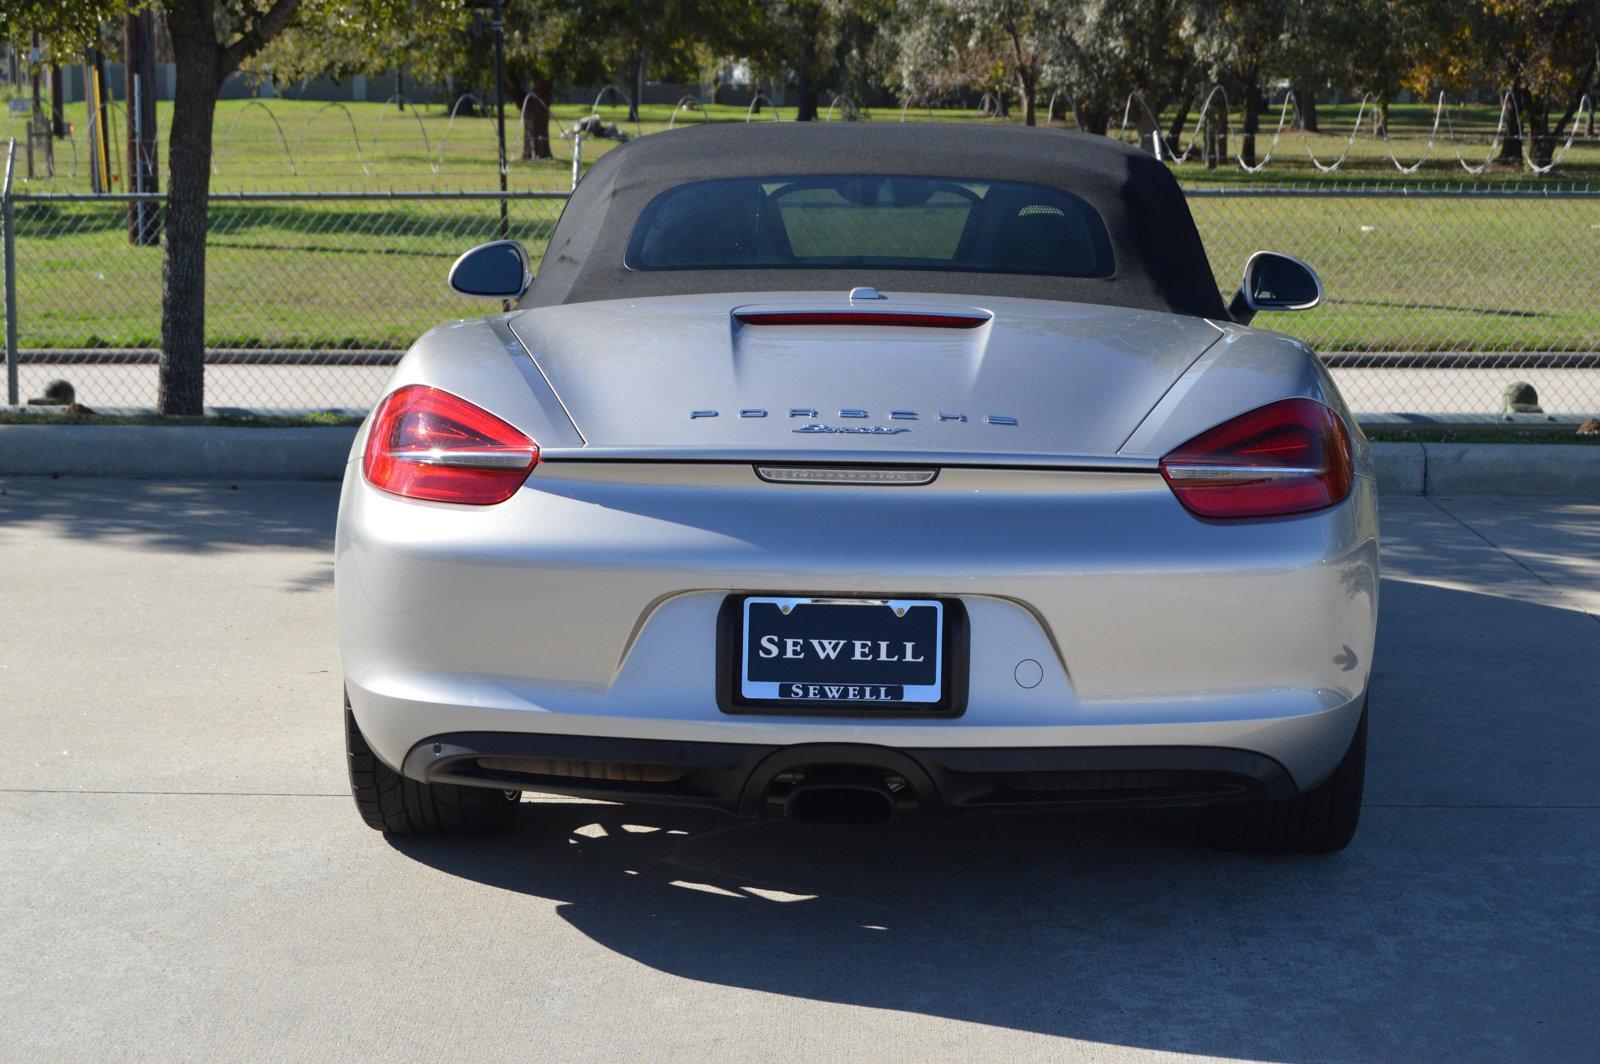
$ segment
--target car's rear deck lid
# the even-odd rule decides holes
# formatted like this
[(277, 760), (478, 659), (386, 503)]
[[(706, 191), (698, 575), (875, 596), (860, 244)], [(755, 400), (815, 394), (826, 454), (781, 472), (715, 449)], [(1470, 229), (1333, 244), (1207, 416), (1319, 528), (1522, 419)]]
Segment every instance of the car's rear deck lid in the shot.
[[(1162, 395), (1222, 334), (1210, 321), (1189, 316), (1045, 300), (996, 298), (977, 308), (971, 300), (939, 295), (891, 293), (862, 307), (841, 292), (704, 295), (568, 304), (525, 311), (509, 321), (593, 452), (771, 459), (786, 454), (889, 457), (936, 456), (944, 462), (1026, 462), (1114, 455)], [(868, 314), (985, 320), (955, 328), (881, 322)], [(749, 314), (783, 314), (778, 324), (751, 325)], [(826, 325), (801, 321), (795, 314), (827, 317)]]

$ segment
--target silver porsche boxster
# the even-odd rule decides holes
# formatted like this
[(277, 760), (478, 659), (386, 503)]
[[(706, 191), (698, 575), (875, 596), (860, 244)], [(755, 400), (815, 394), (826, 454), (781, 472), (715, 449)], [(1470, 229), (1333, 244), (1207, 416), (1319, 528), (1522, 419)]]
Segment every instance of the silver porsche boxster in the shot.
[(466, 834), (507, 825), (523, 790), (688, 806), (822, 823), (877, 823), (908, 809), (931, 815), (1126, 804), (1192, 806), (1213, 844), (1245, 851), (1333, 852), (1351, 840), (1360, 809), (1378, 584), (1377, 508), (1369, 449), (1327, 373), (1302, 342), (1249, 326), (1257, 311), (1308, 309), (1323, 295), (1314, 271), (1293, 258), (1261, 251), (1225, 303), (1178, 185), (1160, 161), (1105, 138), (1016, 127), (785, 124), (712, 126), (643, 138), (604, 155), (571, 196), (535, 275), (521, 246), (504, 240), (466, 252), (450, 273), (457, 292), (503, 302), (497, 313), (440, 326), (415, 343), (356, 439), (341, 497), (335, 567), (351, 787), (365, 822), (389, 833)]

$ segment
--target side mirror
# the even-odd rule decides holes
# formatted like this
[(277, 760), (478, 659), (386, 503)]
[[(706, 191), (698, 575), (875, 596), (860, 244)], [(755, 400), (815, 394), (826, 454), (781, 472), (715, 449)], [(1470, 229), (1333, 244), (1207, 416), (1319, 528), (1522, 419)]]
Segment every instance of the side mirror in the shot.
[(448, 284), (457, 293), (474, 298), (502, 300), (518, 299), (526, 290), (533, 280), (530, 260), (524, 248), (517, 241), (501, 240), (480, 245), (460, 255), (448, 273)]
[(1312, 309), (1320, 303), (1324, 293), (1320, 278), (1312, 267), (1296, 258), (1275, 252), (1261, 251), (1252, 255), (1246, 264), (1243, 284), (1230, 302), (1229, 313), (1239, 324), (1248, 324), (1258, 311), (1295, 311)]

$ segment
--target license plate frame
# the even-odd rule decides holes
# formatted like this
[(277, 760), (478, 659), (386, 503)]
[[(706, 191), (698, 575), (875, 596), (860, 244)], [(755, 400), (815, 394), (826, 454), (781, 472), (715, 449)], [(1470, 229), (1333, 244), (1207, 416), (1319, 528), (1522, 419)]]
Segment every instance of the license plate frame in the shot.
[[(958, 599), (918, 594), (869, 595), (811, 594), (784, 591), (772, 593), (755, 592), (727, 595), (718, 616), (717, 691), (720, 710), (733, 714), (915, 718), (959, 716), (965, 710), (967, 679), (967, 613)], [(773, 697), (773, 680), (757, 676), (754, 685), (747, 685), (749, 620), (752, 605), (767, 609), (786, 603), (796, 611), (812, 607), (891, 610), (896, 606), (936, 610), (934, 691), (916, 690), (924, 684), (905, 684), (917, 698), (886, 699), (839, 699), (799, 697)], [(857, 687), (882, 686), (858, 681)], [(834, 685), (850, 686), (835, 679)], [(795, 618), (807, 616), (794, 611)]]

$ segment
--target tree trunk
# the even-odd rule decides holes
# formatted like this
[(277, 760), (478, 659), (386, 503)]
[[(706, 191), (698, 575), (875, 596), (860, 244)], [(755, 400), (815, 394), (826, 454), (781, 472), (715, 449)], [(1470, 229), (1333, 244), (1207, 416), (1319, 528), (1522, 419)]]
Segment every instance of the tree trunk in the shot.
[(396, 100), (398, 111), (403, 112), (405, 108), (404, 83), (404, 64), (397, 66), (395, 74), (394, 93)]
[(1521, 96), (1523, 90), (1519, 85), (1512, 88), (1511, 107), (1512, 112), (1509, 116), (1500, 152), (1495, 161), (1504, 165), (1521, 166), (1524, 148), (1523, 110)]
[(802, 59), (797, 78), (798, 101), (796, 121), (816, 121), (818, 117), (818, 94), (814, 74), (817, 65), (818, 43), (816, 34), (812, 32), (805, 36), (802, 43)]
[(67, 135), (63, 106), (63, 91), (61, 69), (58, 64), (52, 63), (50, 67), (51, 107), (52, 134), (58, 139), (64, 139)]
[(522, 159), (553, 159), (549, 128), (550, 114), (547, 103), (553, 94), (553, 78), (548, 75), (539, 75), (532, 79), (532, 97), (522, 111)]
[(643, 95), (645, 79), (645, 49), (636, 47), (633, 58), (632, 67), (632, 88), (627, 121), (635, 123), (639, 122), (639, 106)]
[(1523, 132), (1528, 142), (1529, 159), (1534, 166), (1545, 167), (1551, 164), (1557, 139), (1550, 131), (1548, 106), (1544, 98), (1535, 98), (1530, 91), (1523, 90), (1518, 104), (1520, 113), (1526, 118), (1527, 126)]
[(298, 10), (299, 0), (275, 0), (234, 44), (225, 46), (217, 38), (214, 0), (165, 0), (166, 24), (177, 72), (168, 147), (169, 175), (163, 261), (162, 323), (157, 410), (164, 415), (198, 415), (204, 412), (206, 258), (213, 131), (217, 98), (227, 75), (286, 26)]
[(1246, 166), (1253, 166), (1257, 164), (1256, 149), (1256, 136), (1259, 130), (1259, 122), (1263, 104), (1263, 96), (1259, 83), (1259, 77), (1252, 74), (1244, 93), (1243, 109), (1241, 156)]
[[(1579, 95), (1571, 101), (1552, 128), (1548, 128), (1548, 115), (1552, 112), (1546, 107), (1546, 124), (1552, 152), (1576, 117), (1579, 109), (1583, 103), (1583, 95), (1580, 90)], [(1600, 64), (1600, 57), (1597, 57), (1578, 84), (1588, 84), (1595, 75)], [(1589, 113), (1590, 135), (1593, 131), (1593, 111), (1591, 103)]]
[(1075, 104), (1075, 120), (1079, 128), (1085, 132), (1104, 136), (1109, 128), (1110, 113), (1096, 102), (1086, 100)]
[(161, 346), (157, 408), (161, 414), (196, 415), (203, 413), (204, 393), (206, 245), (215, 105), (221, 80), (217, 46), (209, 21), (173, 10), (168, 19), (177, 70), (169, 143), (169, 185), (164, 248)]
[(1206, 169), (1216, 169), (1228, 156), (1228, 115), (1226, 106), (1208, 102), (1209, 106), (1201, 116), (1205, 129), (1205, 137), (1202, 148)]
[(1036, 106), (1037, 100), (1033, 85), (1025, 74), (1019, 70), (1016, 78), (1019, 95), (1019, 99), (1024, 115), (1024, 124), (1031, 127), (1036, 125)]
[(1298, 122), (1299, 128), (1308, 133), (1316, 133), (1320, 132), (1318, 120), (1317, 103), (1315, 90), (1309, 86), (1298, 86), (1293, 89), (1298, 109)]
[(1176, 109), (1174, 117), (1167, 134), (1168, 141), (1175, 147), (1185, 131), (1190, 113), (1195, 103), (1195, 97), (1190, 93), (1181, 99)]

